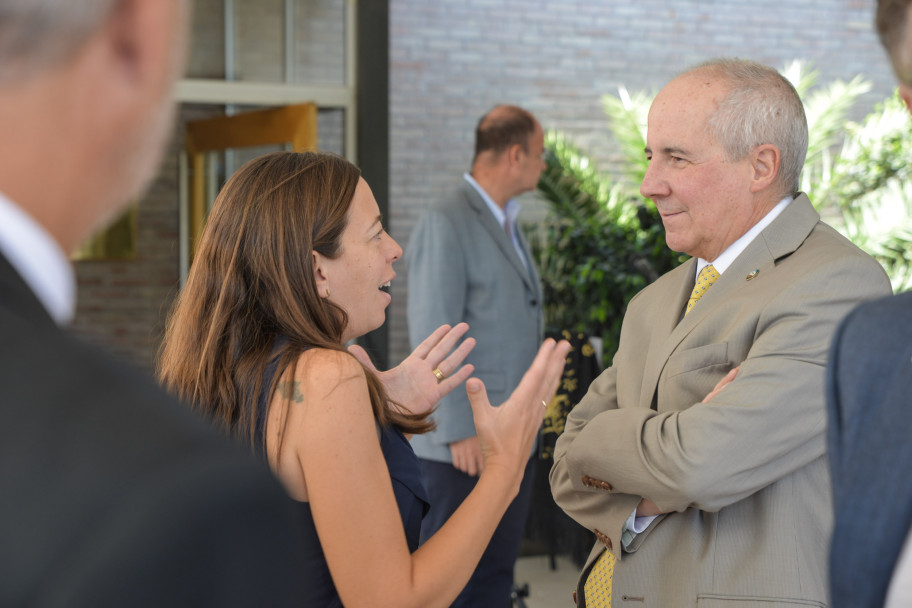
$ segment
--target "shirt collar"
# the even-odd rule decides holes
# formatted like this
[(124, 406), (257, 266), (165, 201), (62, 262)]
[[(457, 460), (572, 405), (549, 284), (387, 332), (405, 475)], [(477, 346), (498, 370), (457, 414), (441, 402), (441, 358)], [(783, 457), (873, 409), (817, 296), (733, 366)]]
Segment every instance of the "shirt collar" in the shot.
[(498, 222), (501, 226), (505, 226), (505, 221), (508, 215), (515, 225), (516, 218), (521, 210), (521, 205), (517, 200), (512, 198), (508, 200), (503, 210), (473, 178), (469, 173), (464, 173), (463, 177), (479, 194)]
[[(712, 262), (714, 268), (720, 276), (760, 233), (784, 210), (793, 199), (793, 195), (788, 195), (777, 203), (767, 214)], [(706, 266), (711, 263), (701, 258), (697, 259), (696, 276)]]
[(0, 251), (27, 284), (57, 324), (65, 325), (71, 322), (75, 314), (76, 284), (73, 269), (67, 257), (53, 237), (27, 213), (0, 192)]

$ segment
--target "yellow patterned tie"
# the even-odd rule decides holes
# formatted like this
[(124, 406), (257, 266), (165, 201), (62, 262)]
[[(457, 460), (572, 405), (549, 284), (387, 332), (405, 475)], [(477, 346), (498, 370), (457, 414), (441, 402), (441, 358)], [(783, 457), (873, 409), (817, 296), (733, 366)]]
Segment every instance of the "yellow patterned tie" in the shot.
[[(610, 550), (604, 550), (594, 563), (584, 584), (585, 604), (588, 608), (610, 608), (611, 602), (613, 574), (616, 558)], [(710, 264), (703, 268), (699, 274), (685, 311), (685, 315), (690, 312), (695, 303), (700, 299), (719, 276), (714, 267)]]
[(612, 582), (616, 558), (611, 551), (605, 550), (594, 563), (584, 584), (585, 604), (587, 608), (610, 608), (611, 604)]
[(696, 303), (706, 292), (715, 281), (720, 276), (713, 266), (709, 264), (702, 269), (698, 275), (695, 285), (691, 294), (685, 310), (685, 316), (688, 314)]

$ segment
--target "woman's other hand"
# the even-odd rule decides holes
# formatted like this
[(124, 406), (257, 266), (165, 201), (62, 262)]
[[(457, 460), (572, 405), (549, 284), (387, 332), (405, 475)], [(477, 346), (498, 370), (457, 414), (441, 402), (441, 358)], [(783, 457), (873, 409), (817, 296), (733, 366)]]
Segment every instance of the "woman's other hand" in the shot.
[(557, 342), (549, 338), (541, 346), (532, 364), (524, 375), (519, 385), (502, 405), (495, 407), (490, 404), (483, 382), (475, 377), (466, 381), (466, 388), (472, 407), (476, 429), (484, 458), (484, 472), (505, 467), (509, 476), (515, 480), (517, 492), (521, 476), (546, 412), (546, 407), (555, 393), (564, 370), (567, 356), (571, 347), (568, 341)]

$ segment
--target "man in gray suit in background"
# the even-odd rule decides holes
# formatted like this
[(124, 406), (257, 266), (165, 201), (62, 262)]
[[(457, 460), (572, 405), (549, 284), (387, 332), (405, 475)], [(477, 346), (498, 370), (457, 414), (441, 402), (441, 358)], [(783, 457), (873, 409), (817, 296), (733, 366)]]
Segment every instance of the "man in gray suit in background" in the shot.
[[(542, 126), (529, 112), (516, 106), (500, 105), (481, 118), (476, 130), (475, 154), (470, 173), (466, 173), (456, 189), (424, 213), (414, 231), (406, 251), (409, 282), (408, 305), (409, 332), (413, 347), (440, 325), (467, 322), (478, 344), (465, 361), (474, 365), (476, 376), (484, 381), (492, 403), (502, 402), (513, 390), (532, 361), (542, 339), (542, 290), (527, 242), (516, 225), (519, 203), (513, 198), (536, 187), (543, 167), (544, 140)], [(437, 430), (412, 438), (412, 446), (420, 459), (432, 507), (422, 523), (422, 541), (436, 532), (470, 493), (485, 463), (475, 431), (470, 404), (464, 392), (454, 391), (442, 400), (433, 416)], [(511, 504), (470, 581), (452, 606), (509, 606), (514, 570), (531, 494), (533, 461), (530, 457), (519, 494)]]

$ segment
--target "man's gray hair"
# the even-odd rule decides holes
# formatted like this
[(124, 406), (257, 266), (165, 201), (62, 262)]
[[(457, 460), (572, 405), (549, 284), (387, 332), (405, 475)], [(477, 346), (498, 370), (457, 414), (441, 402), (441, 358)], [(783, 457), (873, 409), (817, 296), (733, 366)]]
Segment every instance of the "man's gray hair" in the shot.
[(708, 121), (709, 134), (722, 146), (729, 161), (743, 160), (757, 146), (770, 143), (780, 149), (781, 163), (777, 182), (782, 188), (781, 197), (798, 191), (800, 175), (806, 158), (808, 143), (808, 126), (803, 104), (793, 85), (775, 69), (749, 60), (725, 58), (708, 61), (693, 68), (687, 72), (702, 71), (722, 78), (730, 90)]
[(77, 52), (107, 17), (119, 0), (0, 0), (0, 84), (5, 84), (34, 74), (39, 70), (56, 65)]

